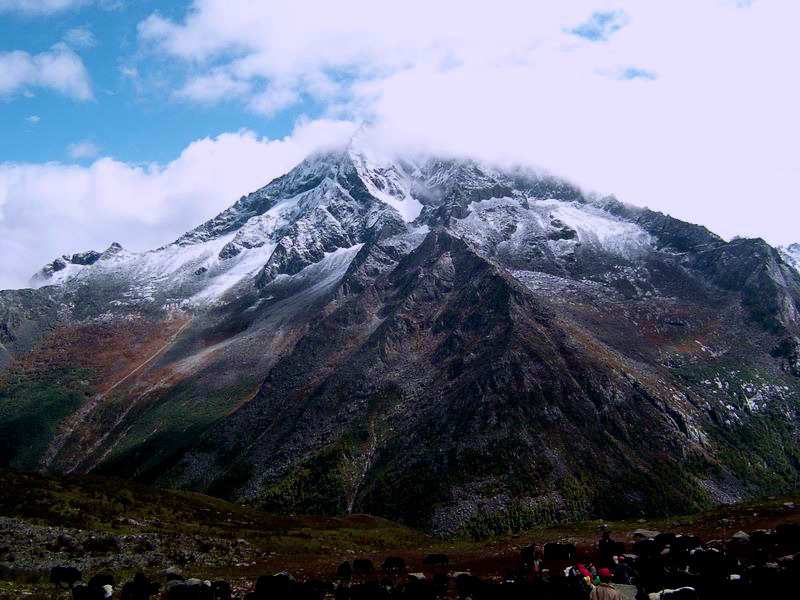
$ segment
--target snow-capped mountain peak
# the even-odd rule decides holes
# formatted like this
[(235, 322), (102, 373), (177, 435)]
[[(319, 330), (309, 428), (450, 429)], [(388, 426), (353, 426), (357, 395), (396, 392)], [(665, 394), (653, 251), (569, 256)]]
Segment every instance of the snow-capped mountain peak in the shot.
[[(774, 447), (792, 448), (800, 427), (795, 405), (800, 389), (800, 245), (777, 251), (758, 238), (726, 241), (702, 227), (606, 198), (589, 197), (568, 182), (529, 169), (501, 167), (466, 158), (396, 155), (357, 136), (347, 146), (318, 153), (170, 244), (139, 254), (114, 244), (105, 251), (59, 257), (37, 275), (39, 289), (0, 293), (0, 363), (33, 368), (31, 383), (41, 381), (41, 364), (61, 380), (75, 368), (75, 396), (92, 398), (49, 436), (33, 460), (67, 470), (114, 469), (123, 463), (185, 489), (232, 489), (237, 498), (263, 501), (265, 490), (311, 471), (364, 473), (363, 493), (346, 488), (366, 509), (399, 511), (388, 516), (424, 515), (440, 532), (454, 531), (472, 521), (470, 510), (526, 493), (522, 507), (574, 492), (566, 507), (587, 502), (582, 486), (565, 485), (564, 464), (577, 467), (575, 481), (609, 480), (621, 473), (630, 481), (646, 483), (630, 505), (630, 514), (639, 514), (643, 502), (661, 502), (664, 475), (687, 473), (667, 510), (683, 510), (687, 497), (704, 498), (706, 493), (750, 493), (755, 488), (736, 481), (745, 441), (774, 430), (778, 436), (746, 450), (765, 465)], [(404, 491), (419, 473), (438, 473), (435, 500), (406, 508)], [(519, 472), (533, 487), (507, 483), (509, 451), (534, 470)], [(670, 469), (632, 471), (628, 457), (642, 455)], [(488, 476), (459, 468), (477, 456), (490, 458)], [(686, 456), (708, 456), (715, 469), (687, 470)], [(368, 432), (369, 444), (346, 442), (355, 455), (341, 452), (342, 441), (362, 439), (355, 432)], [(773, 472), (795, 486), (798, 476), (781, 465)], [(602, 507), (625, 500), (616, 492), (602, 499)], [(608, 462), (585, 461), (606, 451)], [(321, 481), (312, 473), (302, 487)], [(464, 490), (477, 500), (463, 505)], [(621, 451), (607, 454), (609, 440)], [(579, 438), (588, 446), (564, 443)]]

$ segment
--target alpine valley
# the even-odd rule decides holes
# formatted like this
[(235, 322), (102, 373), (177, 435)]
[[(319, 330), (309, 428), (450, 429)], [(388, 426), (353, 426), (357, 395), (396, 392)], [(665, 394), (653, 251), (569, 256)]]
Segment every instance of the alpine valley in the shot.
[(684, 513), (722, 503), (800, 490), (800, 245), (775, 249), (760, 239), (724, 240), (703, 227), (585, 192), (568, 182), (528, 168), (503, 168), (464, 158), (400, 156), (376, 148), (362, 132), (344, 147), (322, 151), (169, 245), (140, 254), (118, 245), (55, 259), (33, 277), (30, 289), (0, 291), (0, 464), (52, 472), (113, 474), (146, 483), (215, 495), (277, 513), (372, 513), (441, 535), (487, 534), (583, 518), (621, 518)]

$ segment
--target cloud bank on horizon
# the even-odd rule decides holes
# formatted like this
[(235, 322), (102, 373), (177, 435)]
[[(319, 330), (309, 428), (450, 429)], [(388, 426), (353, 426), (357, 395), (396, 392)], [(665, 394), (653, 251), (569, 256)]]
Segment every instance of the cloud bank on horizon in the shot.
[[(0, 155), (0, 288), (24, 285), (31, 273), (59, 254), (103, 248), (115, 240), (136, 251), (163, 245), (288, 169), (316, 147), (345, 139), (361, 119), (373, 120), (386, 144), (498, 161), (532, 163), (592, 189), (705, 225), (723, 236), (759, 236), (777, 245), (799, 241), (800, 135), (800, 85), (795, 74), (800, 42), (793, 29), (800, 16), (800, 2), (746, 0), (574, 0), (553, 5), (505, 0), (470, 2), (413, 0), (392, 6), (360, 0), (283, 3), (251, 0), (204, 0), (148, 3), (145, 7), (124, 2), (77, 0), (0, 0), (0, 17), (35, 31), (54, 19), (70, 16), (74, 22), (44, 47), (0, 47), (0, 103), (23, 106), (44, 94), (62, 119), (88, 106), (113, 108), (112, 118), (102, 131), (88, 125), (46, 161), (25, 160), (11, 151)], [(18, 113), (19, 126), (46, 142), (62, 124), (38, 107)], [(182, 111), (199, 117), (189, 126), (144, 133), (124, 123)], [(159, 156), (167, 135), (185, 135), (182, 153), (167, 162), (141, 161), (142, 154)], [(110, 83), (92, 68), (99, 54), (112, 58), (115, 82)], [(112, 24), (128, 33), (117, 43), (102, 34)], [(128, 139), (141, 153), (135, 158), (120, 141)], [(226, 127), (214, 129), (224, 115)]]

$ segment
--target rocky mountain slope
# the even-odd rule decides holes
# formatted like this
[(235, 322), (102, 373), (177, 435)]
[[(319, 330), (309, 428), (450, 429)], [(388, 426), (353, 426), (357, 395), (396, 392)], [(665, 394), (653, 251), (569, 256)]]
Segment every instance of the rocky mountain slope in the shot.
[(64, 472), (102, 472), (243, 501), (271, 511), (329, 514), (367, 511), (442, 533), (520, 528), (591, 516), (617, 517), (667, 513), (800, 488), (800, 246), (775, 249), (760, 239), (723, 240), (706, 229), (654, 212), (586, 194), (568, 182), (529, 169), (503, 168), (463, 159), (387, 155), (361, 133), (347, 147), (321, 152), (164, 248), (135, 254), (114, 243), (106, 251), (61, 257), (33, 277), (36, 289), (0, 291), (0, 462), (14, 466)]

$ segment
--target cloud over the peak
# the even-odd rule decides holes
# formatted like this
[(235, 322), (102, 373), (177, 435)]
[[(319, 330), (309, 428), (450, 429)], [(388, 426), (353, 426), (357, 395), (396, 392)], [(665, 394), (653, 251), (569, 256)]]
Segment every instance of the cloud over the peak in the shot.
[[(197, 140), (169, 165), (139, 165), (102, 157), (90, 146), (72, 148), (84, 165), (0, 163), (0, 262), (0, 287), (17, 283), (57, 254), (102, 247), (115, 238), (139, 251), (168, 241), (299, 161), (316, 143), (340, 134), (356, 120), (370, 119), (389, 143), (487, 159), (533, 163), (589, 188), (705, 225), (723, 235), (761, 236), (778, 245), (798, 240), (794, 217), (800, 197), (800, 160), (798, 156), (800, 88), (794, 76), (800, 41), (794, 29), (800, 18), (800, 2), (723, 0), (576, 0), (554, 3), (501, 0), (486, 2), (411, 0), (396, 4), (363, 0), (279, 2), (274, 0), (187, 0), (186, 11), (154, 12), (138, 23), (138, 47), (114, 64), (130, 89), (155, 93), (147, 111), (189, 102), (212, 117), (225, 114), (225, 128), (237, 128), (236, 107), (248, 112), (244, 120), (254, 128), (263, 116), (280, 131), (281, 120), (304, 110), (324, 118), (299, 126), (286, 140), (266, 140), (246, 131)], [(92, 97), (92, 86), (81, 58), (64, 41), (48, 50), (0, 52), (0, 99), (46, 88), (83, 101)], [(51, 13), (86, 4), (113, 6), (115, 0), (0, 0), (0, 11)], [(59, 152), (67, 141), (96, 138), (104, 149), (123, 146), (88, 130), (59, 141)], [(89, 48), (94, 40), (89, 30), (75, 29), (66, 36), (73, 48)], [(55, 121), (37, 108), (38, 135)], [(45, 222), (54, 234), (41, 236)]]
[(20, 51), (0, 52), (0, 98), (11, 95), (28, 88), (43, 88), (50, 89), (79, 100), (89, 100), (93, 98), (89, 74), (81, 58), (64, 43), (57, 43), (50, 50), (36, 54)]
[(724, 235), (759, 235), (779, 244), (798, 236), (781, 216), (794, 209), (800, 195), (800, 164), (795, 147), (800, 135), (800, 88), (794, 75), (800, 44), (794, 25), (800, 20), (800, 3), (791, 1), (678, 0), (646, 2), (634, 0), (578, 0), (563, 3), (430, 1), (417, 0), (391, 5), (363, 0), (286, 3), (245, 0), (196, 0), (183, 18), (171, 19), (155, 13), (138, 26), (141, 45), (167, 55), (184, 99), (206, 102), (235, 99), (248, 109), (270, 115), (310, 99), (330, 115), (374, 120), (401, 143), (424, 140), (430, 147), (494, 158), (531, 162), (571, 178), (588, 188), (617, 193), (623, 200), (672, 213), (681, 218), (702, 223)]
[(102, 250), (115, 240), (134, 251), (146, 251), (168, 242), (229, 206), (240, 196), (254, 190), (287, 171), (317, 147), (343, 142), (355, 128), (350, 122), (321, 120), (299, 123), (290, 137), (272, 140), (261, 138), (247, 130), (198, 140), (189, 144), (177, 158), (168, 164), (136, 165), (103, 156), (86, 166), (56, 163), (40, 164), (0, 163), (0, 289), (24, 286), (35, 271), (59, 255), (91, 249)]
[(269, 114), (307, 97), (329, 99), (339, 94), (347, 97), (351, 82), (377, 78), (424, 62), (446, 69), (448, 65), (473, 64), (489, 65), (534, 60), (533, 49), (569, 40), (567, 28), (578, 25), (596, 2), (579, 0), (555, 11), (512, 0), (499, 0), (491, 4), (444, 1), (434, 3), (416, 0), (393, 5), (365, 0), (347, 0), (343, 2), (263, 2), (251, 0), (197, 0), (182, 20), (171, 20), (156, 12), (139, 24), (139, 36), (145, 48), (152, 48), (185, 62), (185, 81), (180, 95), (208, 102), (212, 95), (225, 98), (222, 92), (209, 92), (211, 84), (219, 82), (222, 88), (250, 94), (245, 100), (251, 108)]

